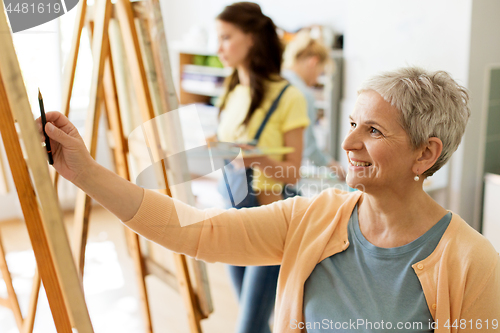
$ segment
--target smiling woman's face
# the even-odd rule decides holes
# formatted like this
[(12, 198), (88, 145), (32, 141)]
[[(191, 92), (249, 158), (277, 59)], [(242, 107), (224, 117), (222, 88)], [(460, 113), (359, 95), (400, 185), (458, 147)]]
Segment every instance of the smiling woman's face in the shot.
[(365, 191), (369, 192), (373, 189), (403, 188), (413, 181), (414, 174), (412, 168), (417, 157), (417, 153), (410, 145), (409, 137), (399, 122), (400, 111), (388, 103), (376, 91), (365, 91), (359, 95), (353, 112), (350, 117), (350, 130), (342, 145), (347, 154), (349, 162), (349, 169), (346, 181), (349, 186), (360, 188)]

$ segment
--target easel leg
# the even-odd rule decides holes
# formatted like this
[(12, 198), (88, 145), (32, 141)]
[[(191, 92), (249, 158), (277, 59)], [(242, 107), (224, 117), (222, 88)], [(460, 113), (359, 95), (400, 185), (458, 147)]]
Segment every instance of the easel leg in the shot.
[(81, 276), (83, 278), (85, 261), (85, 251), (87, 242), (89, 225), (89, 219), (91, 211), (91, 198), (84, 192), (78, 189), (75, 205), (73, 236), (72, 245), (74, 258)]
[(33, 331), (35, 319), (39, 293), (40, 288), (41, 284), (40, 275), (39, 277), (38, 269), (35, 269), (35, 273), (33, 277), (33, 281), (31, 294), (26, 317), (24, 320), (23, 326), (22, 333), (30, 333)]
[(13, 312), (20, 333), (29, 333), (33, 332), (34, 323), (36, 312), (39, 291), (41, 283), (37, 268), (35, 269), (35, 273), (33, 277), (33, 281), (31, 294), (27, 312), (27, 316), (23, 319), (17, 296), (13, 287), (12, 279), (6, 261), (6, 254), (4, 250), (0, 234), (0, 271), (7, 287), (8, 296), (8, 300), (10, 304), (10, 307)]
[(145, 327), (145, 332), (149, 333), (153, 333), (148, 297), (146, 283), (145, 264), (144, 259), (141, 252), (139, 236), (131, 231), (130, 229), (125, 230), (129, 235), (131, 242), (132, 247), (130, 252), (134, 263), (136, 276), (139, 288), (139, 294), (141, 301), (141, 310), (143, 314), (144, 321)]
[[(149, 0), (145, 2), (147, 22), (147, 26), (142, 23), (143, 35), (143, 39), (147, 39), (151, 46), (152, 52), (152, 58), (156, 72), (161, 74), (156, 76), (159, 89), (160, 100), (164, 110), (176, 110), (178, 107), (178, 102), (172, 77), (169, 54), (166, 36), (165, 37), (164, 21), (161, 14), (161, 8), (159, 0)], [(200, 311), (199, 314), (202, 319), (206, 318), (213, 312), (213, 308), (208, 283), (208, 278), (205, 265), (193, 259), (187, 261), (192, 263), (193, 271), (196, 282), (195, 304)], [(172, 173), (179, 172), (181, 166), (172, 165), (171, 168)], [(172, 141), (175, 134), (170, 131), (169, 135)]]
[(23, 319), (22, 315), (17, 296), (13, 287), (12, 278), (9, 271), (6, 260), (6, 256), (1, 239), (1, 233), (0, 235), (0, 271), (2, 275), (4, 281), (6, 285), (9, 305), (14, 315), (19, 330), (21, 330), (23, 325)]
[[(109, 51), (108, 32), (109, 21), (111, 16), (111, 0), (98, 0), (95, 7), (95, 23), (96, 27), (92, 44), (92, 51), (94, 64), (92, 75), (92, 81), (90, 101), (85, 127), (86, 132), (84, 138), (91, 155), (94, 159), (96, 153), (98, 128), (100, 116), (100, 111), (103, 94), (102, 78), (104, 70), (104, 66), (105, 60)], [(74, 255), (82, 276), (85, 259), (85, 249), (88, 231), (88, 222), (91, 206), (91, 198), (82, 192), (79, 192), (75, 209), (75, 222), (74, 226), (75, 230), (74, 245)]]
[[(138, 94), (138, 100), (142, 116), (143, 122), (149, 121), (155, 117), (145, 71), (138, 38), (134, 22), (133, 15), (132, 6), (129, 0), (119, 0), (116, 4), (116, 13), (119, 20), (131, 72)], [(178, 254), (173, 254), (175, 259), (177, 271), (177, 276), (179, 281), (181, 293), (188, 312), (188, 316), (191, 332), (196, 333), (201, 332), (201, 313), (193, 290), (185, 257)], [(162, 169), (166, 187), (167, 189), (161, 192), (170, 196), (169, 189), (164, 164), (162, 161)], [(153, 151), (153, 156), (158, 156), (157, 145), (160, 141), (156, 141), (151, 148)], [(152, 135), (158, 139), (158, 132)]]
[(64, 79), (63, 80), (64, 83), (62, 91), (62, 107), (61, 112), (67, 117), (69, 116), (70, 108), (70, 103), (74, 81), (77, 62), (79, 51), (81, 35), (85, 22), (87, 7), (87, 0), (81, 0), (78, 4), (75, 24), (73, 32), (72, 42), (67, 63), (66, 63), (63, 75)]
[(64, 299), (63, 292), (58, 280), (54, 260), (50, 251), (48, 241), (38, 209), (38, 205), (34, 190), (31, 184), (29, 173), (18, 139), (18, 137), (4, 84), (3, 79), (0, 74), (0, 130), (11, 169), (12, 175), (15, 183), (33, 248), (37, 262), (38, 267), (44, 280), (44, 285), (47, 292), (47, 296), (57, 330), (59, 332), (72, 333), (72, 327)]
[[(104, 79), (104, 90), (106, 106), (106, 112), (108, 116), (108, 123), (112, 131), (115, 144), (114, 152), (115, 154), (115, 164), (117, 173), (125, 179), (130, 180), (129, 168), (127, 158), (127, 143), (124, 136), (120, 113), (117, 95), (117, 90), (115, 80), (112, 54), (110, 51), (105, 64)], [(146, 275), (145, 264), (141, 249), (139, 236), (129, 229), (125, 227), (125, 231), (127, 242), (130, 247), (130, 251), (134, 264), (141, 302), (141, 307), (145, 325), (145, 332), (149, 333), (153, 333), (147, 290), (145, 280)]]
[[(62, 107), (61, 112), (67, 117), (69, 117), (70, 107), (70, 103), (74, 81), (80, 44), (80, 40), (85, 20), (87, 8), (87, 0), (82, 0), (78, 2), (75, 26), (73, 32), (72, 42), (67, 63), (66, 63), (63, 75), (62, 100)], [(57, 193), (59, 175), (54, 169), (53, 182)]]
[[(115, 141), (115, 158), (117, 170), (124, 178), (129, 179), (128, 170), (126, 143), (123, 134), (117, 100), (116, 87), (114, 82), (114, 78), (111, 54), (109, 52), (109, 39), (102, 39), (101, 48), (108, 50), (106, 55), (102, 50), (99, 55), (106, 59), (104, 71), (105, 100), (108, 119), (109, 124), (116, 130), (113, 130)], [(87, 239), (90, 213), (91, 209), (90, 198), (81, 191), (77, 197), (75, 212), (74, 240), (73, 242), (75, 259), (83, 277), (84, 262), (85, 260), (85, 250)], [(132, 253), (138, 276), (140, 293), (147, 332), (152, 332), (151, 320), (145, 281), (145, 273), (143, 259), (140, 247), (138, 236), (127, 229), (126, 234), (130, 244), (133, 248)], [(91, 128), (86, 137), (90, 139), (91, 154), (95, 157), (95, 148), (97, 139), (98, 123), (100, 116), (100, 109), (96, 101), (97, 108), (89, 108), (89, 112), (86, 129)], [(72, 68), (67, 80), (72, 83), (74, 79), (74, 75), (76, 60), (78, 52), (79, 40), (84, 20), (86, 6), (78, 13), (79, 21), (75, 30), (78, 38), (73, 39), (78, 41), (72, 49), (72, 56), (69, 60), (73, 59)], [(93, 36), (93, 23), (89, 22), (88, 26), (89, 36), (93, 45), (94, 61), (102, 62), (102, 58), (96, 59), (95, 42)], [(66, 106), (65, 113), (69, 113), (69, 98), (71, 95), (72, 85), (68, 85), (63, 102)], [(103, 28), (107, 33), (107, 24)], [(96, 96), (102, 91), (98, 91)]]
[(0, 195), (9, 193), (9, 186), (5, 170), (3, 163), (3, 153), (0, 149)]
[(188, 318), (190, 329), (192, 333), (202, 333), (201, 324), (201, 312), (198, 306), (195, 293), (190, 279), (186, 258), (185, 256), (180, 254), (174, 253), (174, 260), (175, 258), (177, 276), (179, 281), (180, 291), (186, 307), (188, 314)]

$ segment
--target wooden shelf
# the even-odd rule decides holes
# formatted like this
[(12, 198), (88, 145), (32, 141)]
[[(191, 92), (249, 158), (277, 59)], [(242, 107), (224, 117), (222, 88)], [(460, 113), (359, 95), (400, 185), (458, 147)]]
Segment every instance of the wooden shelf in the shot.
[(180, 85), (179, 83), (180, 91), (180, 104), (186, 105), (188, 104), (199, 103), (208, 104), (211, 98), (220, 94), (220, 92), (212, 87), (204, 89), (202, 84), (202, 88), (197, 87), (193, 87), (183, 81), (183, 73), (190, 74), (223, 77), (226, 75), (225, 69), (194, 65), (194, 57), (198, 55), (214, 55), (214, 54), (198, 50), (189, 50), (183, 49), (179, 54), (179, 72)]
[(218, 88), (208, 89), (189, 87), (186, 83), (188, 82), (181, 82), (181, 86), (182, 90), (186, 93), (203, 96), (208, 97), (216, 97), (220, 96), (223, 92), (223, 88), (222, 87)]

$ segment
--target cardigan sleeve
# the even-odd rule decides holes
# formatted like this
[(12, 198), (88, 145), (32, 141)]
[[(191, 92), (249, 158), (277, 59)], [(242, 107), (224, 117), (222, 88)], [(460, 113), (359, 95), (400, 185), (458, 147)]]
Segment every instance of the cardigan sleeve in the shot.
[(134, 217), (128, 221), (122, 222), (128, 227), (148, 239), (175, 252), (180, 253), (208, 262), (221, 262), (240, 266), (255, 265), (276, 265), (281, 263), (287, 231), (292, 218), (295, 202), (294, 198), (280, 201), (268, 205), (246, 209), (211, 209), (199, 210), (180, 201), (145, 188), (142, 203)]
[(484, 282), (477, 286), (478, 292), (473, 301), (467, 309), (465, 309), (458, 323), (458, 332), (462, 333), (467, 332), (500, 332), (500, 258), (497, 254), (497, 259), (492, 266), (490, 271), (486, 272)]

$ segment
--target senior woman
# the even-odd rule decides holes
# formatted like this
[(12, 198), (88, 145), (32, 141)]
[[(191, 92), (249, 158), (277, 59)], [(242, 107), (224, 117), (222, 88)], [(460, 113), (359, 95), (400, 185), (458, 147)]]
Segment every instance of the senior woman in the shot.
[[(312, 198), (297, 197), (250, 209), (210, 209), (201, 211), (153, 191), (143, 189), (123, 179), (99, 165), (90, 157), (75, 127), (60, 112), (47, 113), (47, 132), (52, 141), (56, 170), (99, 202), (133, 230), (170, 249), (208, 262), (223, 262), (235, 265), (281, 265), (276, 298), (274, 332), (364, 331), (459, 332), (498, 332), (500, 316), (500, 259), (491, 244), (456, 214), (445, 210), (423, 191), (423, 181), (443, 166), (458, 147), (470, 114), (467, 92), (444, 72), (430, 73), (418, 68), (404, 68), (374, 77), (363, 85), (350, 118), (350, 130), (343, 144), (349, 160), (348, 184), (362, 191), (347, 193), (332, 189), (324, 191)], [(179, 217), (195, 214), (202, 221), (182, 228)]]

